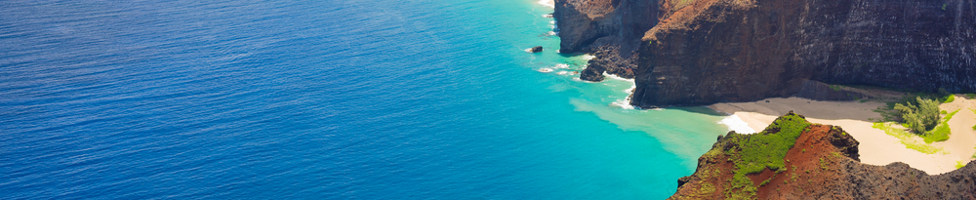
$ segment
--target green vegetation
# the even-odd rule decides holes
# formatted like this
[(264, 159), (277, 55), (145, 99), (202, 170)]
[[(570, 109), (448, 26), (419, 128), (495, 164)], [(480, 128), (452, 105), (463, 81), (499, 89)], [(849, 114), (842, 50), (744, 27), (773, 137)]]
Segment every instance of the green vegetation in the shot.
[(829, 165), (825, 162), (824, 158), (820, 158), (819, 160), (819, 164), (821, 169), (826, 171), (827, 170), (829, 169)]
[(752, 135), (742, 135), (736, 134), (730, 135), (732, 143), (737, 144), (737, 152), (729, 155), (738, 158), (734, 161), (739, 172), (745, 174), (756, 173), (768, 168), (774, 170), (776, 170), (785, 166), (783, 159), (789, 149), (791, 149), (800, 133), (811, 124), (797, 114), (789, 114), (775, 120), (767, 129), (760, 133)]
[(948, 124), (948, 122), (955, 114), (959, 112), (959, 110), (947, 114), (941, 121), (937, 127), (931, 131), (921, 135), (925, 142), (929, 143), (948, 140), (951, 133), (951, 130)]
[(947, 95), (946, 98), (945, 96), (943, 101), (942, 99), (942, 103), (950, 103), (954, 101), (955, 99), (955, 95)]
[(731, 134), (727, 136), (730, 144), (735, 144), (734, 148), (730, 148), (724, 152), (732, 159), (736, 167), (733, 173), (732, 185), (726, 193), (726, 197), (734, 199), (749, 198), (755, 198), (757, 189), (754, 183), (745, 175), (761, 172), (766, 169), (770, 169), (774, 171), (780, 172), (785, 166), (784, 158), (786, 154), (794, 145), (796, 140), (800, 134), (811, 124), (797, 114), (790, 113), (777, 119), (768, 127), (763, 132), (751, 135)]
[(835, 158), (843, 158), (843, 156), (838, 152), (831, 152), (831, 156), (833, 156)]
[(726, 195), (727, 199), (755, 199), (757, 195), (758, 188), (754, 184), (745, 174), (735, 173), (731, 182), (731, 187), (726, 191)]
[(716, 188), (711, 183), (707, 182), (703, 182), (703, 183), (699, 189), (699, 194), (704, 195), (702, 196), (707, 196), (715, 192)]
[[(974, 153), (971, 157), (971, 158), (976, 159), (976, 153)], [(973, 148), (976, 149), (976, 147)]]
[[(947, 103), (955, 101), (955, 96), (942, 90), (938, 93), (911, 93), (908, 95), (904, 96), (899, 100), (889, 102), (884, 106), (878, 108), (873, 111), (877, 112), (882, 115), (883, 119), (877, 122), (885, 122), (890, 121), (905, 122), (901, 117), (902, 114), (900, 110), (895, 109), (896, 104), (902, 104), (902, 106), (906, 106), (910, 104), (917, 105), (918, 100), (919, 98), (923, 99), (936, 101), (938, 103)], [(971, 96), (976, 99), (976, 93), (973, 94), (966, 94), (967, 96)]]
[(932, 128), (934, 128), (939, 121), (940, 114), (938, 106), (939, 102), (929, 99), (924, 99), (920, 97), (916, 97), (916, 104), (909, 102), (904, 103), (906, 104), (898, 103), (895, 104), (894, 109), (898, 111), (900, 115), (899, 116), (909, 129), (917, 133), (924, 133)]
[(960, 161), (957, 161), (956, 166), (955, 164), (956, 169), (957, 169), (961, 168), (965, 166), (965, 164)]
[(793, 170), (792, 174), (791, 172), (790, 181), (791, 181), (795, 183), (797, 178), (798, 178), (797, 174), (796, 173), (796, 168), (794, 165)]
[[(973, 128), (973, 130), (976, 130), (976, 125), (974, 125)], [(973, 111), (975, 113), (976, 113), (976, 109), (972, 109), (974, 110), (970, 110)]]
[(834, 91), (840, 91), (842, 89), (841, 86), (837, 85), (829, 85), (828, 87)]
[(929, 154), (933, 154), (938, 152), (942, 152), (944, 153), (943, 149), (919, 142), (914, 139), (917, 136), (902, 129), (892, 127), (892, 123), (887, 123), (877, 122), (879, 123), (874, 123), (873, 128), (879, 129), (884, 131), (888, 135), (898, 138), (902, 144), (906, 146), (906, 148), (912, 149), (924, 153)]
[[(903, 103), (896, 103), (891, 107), (895, 114), (889, 113), (886, 117), (884, 112), (881, 114), (885, 117), (885, 121), (899, 121), (906, 127), (923, 138), (926, 143), (930, 143), (940, 141), (944, 141), (948, 139), (951, 131), (947, 123), (957, 111), (950, 113), (944, 111), (940, 111), (938, 107), (940, 103), (949, 103), (954, 101), (955, 95), (943, 95), (939, 98), (931, 99), (927, 97), (923, 98), (923, 95), (916, 95), (914, 101), (906, 101)], [(946, 115), (944, 119), (941, 118), (941, 115)], [(974, 130), (976, 130), (976, 126), (973, 126)]]

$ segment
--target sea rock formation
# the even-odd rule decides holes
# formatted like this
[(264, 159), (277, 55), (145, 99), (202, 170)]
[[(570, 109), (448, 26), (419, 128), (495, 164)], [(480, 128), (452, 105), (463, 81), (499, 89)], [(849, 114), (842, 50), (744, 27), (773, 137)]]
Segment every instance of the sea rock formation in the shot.
[(543, 47), (541, 46), (536, 46), (529, 49), (530, 54), (531, 53), (536, 53), (541, 52), (543, 51)]
[(555, 9), (553, 14), (558, 28), (558, 34), (561, 38), (560, 53), (588, 53), (595, 56), (581, 74), (581, 79), (591, 81), (602, 81), (604, 72), (626, 78), (634, 78), (634, 71), (637, 67), (637, 51), (644, 33), (657, 23), (657, 0), (555, 0)]
[(801, 116), (792, 112), (779, 118), (762, 132), (750, 135), (743, 135), (731, 132), (726, 136), (720, 137), (712, 149), (701, 157), (695, 173), (678, 180), (679, 187), (671, 199), (944, 199), (976, 199), (976, 162), (971, 162), (963, 168), (944, 174), (928, 175), (903, 163), (895, 163), (884, 166), (873, 166), (860, 163), (858, 159), (858, 142), (839, 127), (827, 125), (811, 124)]
[[(631, 104), (644, 108), (673, 105), (697, 105), (728, 101), (750, 101), (765, 98), (797, 95), (813, 82), (825, 84), (866, 85), (922, 91), (976, 92), (976, 0), (845, 0), (841, 1), (819, 0), (774, 1), (770, 0), (666, 0), (645, 2), (622, 0), (558, 0), (555, 12), (563, 52), (587, 52), (599, 55), (590, 63), (593, 68), (582, 75), (599, 79), (596, 73), (605, 70), (612, 74), (610, 69), (631, 69), (637, 86)], [(636, 32), (643, 33), (639, 43), (631, 37)]]

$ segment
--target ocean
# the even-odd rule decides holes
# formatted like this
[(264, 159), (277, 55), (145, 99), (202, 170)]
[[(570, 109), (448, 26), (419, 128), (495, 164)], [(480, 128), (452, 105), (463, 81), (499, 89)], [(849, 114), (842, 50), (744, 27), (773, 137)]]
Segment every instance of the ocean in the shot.
[[(557, 55), (559, 39), (552, 35), (552, 18), (542, 17), (553, 10), (532, 0), (478, 1), (470, 0), (360, 1), (188, 1), (184, 0), (112, 1), (11, 0), (0, 2), (0, 199), (662, 199), (675, 192), (677, 179), (693, 173), (698, 158), (728, 128), (718, 123), (724, 116), (699, 107), (634, 111), (625, 104), (632, 81), (612, 78), (600, 83), (581, 82), (574, 73), (584, 67), (587, 55)], [(532, 55), (523, 50), (540, 44), (546, 51)]]

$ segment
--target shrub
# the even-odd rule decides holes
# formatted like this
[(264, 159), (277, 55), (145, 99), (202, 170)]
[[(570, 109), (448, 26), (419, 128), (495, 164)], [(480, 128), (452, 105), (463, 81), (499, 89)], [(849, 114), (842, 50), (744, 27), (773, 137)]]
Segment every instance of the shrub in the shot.
[(955, 95), (946, 95), (948, 96), (944, 97), (943, 103), (950, 103), (954, 101), (955, 97)]
[(894, 109), (898, 111), (902, 120), (910, 129), (919, 134), (923, 134), (928, 130), (936, 126), (939, 121), (940, 116), (939, 107), (938, 109), (939, 102), (931, 99), (924, 99), (920, 97), (916, 97), (916, 104), (912, 104), (911, 102), (907, 102), (904, 104), (899, 103), (895, 104)]
[(923, 138), (926, 143), (930, 143), (934, 142), (945, 141), (949, 139), (949, 135), (951, 134), (951, 130), (948, 124), (948, 122), (955, 114), (959, 112), (959, 110), (952, 112), (947, 114), (944, 118), (939, 121), (941, 121), (933, 130), (922, 135)]

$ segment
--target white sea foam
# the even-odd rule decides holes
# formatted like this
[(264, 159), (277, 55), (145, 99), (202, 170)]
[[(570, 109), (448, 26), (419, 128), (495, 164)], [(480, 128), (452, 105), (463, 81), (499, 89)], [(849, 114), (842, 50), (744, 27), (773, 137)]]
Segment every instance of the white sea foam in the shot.
[(567, 64), (557, 64), (556, 63), (555, 68), (560, 69), (568, 69), (569, 67), (569, 65)]
[(560, 71), (556, 73), (559, 75), (568, 75), (571, 73), (567, 71)]
[(630, 103), (633, 92), (636, 87), (636, 85), (634, 81), (629, 79), (625, 79), (610, 75), (609, 75), (605, 73), (605, 75), (612, 77), (616, 77), (614, 78), (630, 82), (631, 83), (631, 87), (622, 91), (626, 94), (625, 98), (612, 102), (611, 105), (614, 106), (620, 107), (625, 109), (632, 110), (636, 108), (632, 105)]
[(614, 106), (629, 110), (631, 110), (635, 109), (635, 107), (629, 104), (629, 98), (624, 98), (626, 99), (622, 99), (612, 102), (611, 105)]
[(603, 74), (604, 76), (612, 78), (618, 80), (627, 81), (631, 81), (631, 82), (634, 80), (630, 79), (629, 79), (617, 76), (618, 75), (609, 74), (605, 72)]
[(582, 54), (582, 59), (586, 60), (587, 61), (591, 60), (595, 58), (595, 56), (588, 54), (584, 54), (583, 56)]
[(628, 98), (629, 97), (633, 94), (633, 92), (636, 88), (636, 84), (632, 82), (632, 83), (631, 87), (623, 91), (628, 94)]
[(554, 8), (554, 0), (539, 0), (537, 3), (544, 6), (552, 8)]
[(735, 115), (731, 115), (729, 116), (724, 118), (720, 121), (717, 123), (727, 126), (730, 131), (734, 131), (741, 134), (747, 134), (756, 133), (756, 131), (750, 127), (749, 127), (747, 123), (742, 120), (742, 119)]
[(537, 69), (537, 71), (545, 73), (549, 73), (555, 71), (551, 68), (539, 68), (541, 69)]

